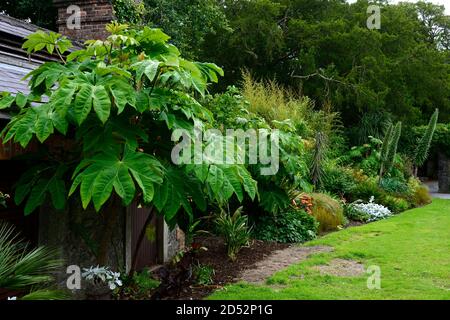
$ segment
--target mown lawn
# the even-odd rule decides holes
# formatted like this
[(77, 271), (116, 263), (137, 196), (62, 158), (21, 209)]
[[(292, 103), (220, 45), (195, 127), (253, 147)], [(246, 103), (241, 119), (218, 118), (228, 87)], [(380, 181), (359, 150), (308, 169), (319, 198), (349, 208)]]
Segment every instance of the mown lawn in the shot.
[[(319, 245), (326, 245), (334, 247), (334, 252), (313, 255), (307, 260), (297, 265), (293, 265), (269, 278), (265, 285), (253, 285), (242, 283), (231, 285), (213, 294), (209, 299), (242, 299), (246, 300), (259, 299), (418, 299), (450, 299), (450, 200), (434, 200), (433, 204), (422, 208), (411, 210), (389, 219), (337, 232), (306, 244), (310, 246)], [(310, 268), (315, 265), (325, 264), (335, 258), (351, 259), (363, 263), (365, 267), (375, 265), (381, 267), (381, 289), (367, 289), (368, 274), (352, 277), (341, 277), (324, 275)]]

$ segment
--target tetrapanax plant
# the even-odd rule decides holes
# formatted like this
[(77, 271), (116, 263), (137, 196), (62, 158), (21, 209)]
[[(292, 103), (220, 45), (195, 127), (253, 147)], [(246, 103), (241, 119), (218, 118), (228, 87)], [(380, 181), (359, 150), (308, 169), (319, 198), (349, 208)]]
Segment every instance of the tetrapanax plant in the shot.
[[(39, 31), (27, 37), (24, 47), (29, 53), (44, 50), (59, 56), (60, 62), (47, 62), (28, 75), (30, 94), (3, 94), (0, 100), (0, 109), (8, 108), (13, 117), (2, 133), (3, 142), (13, 141), (26, 148), (33, 139), (47, 146), (43, 164), (33, 168), (21, 178), (15, 196), (16, 203), (26, 201), (25, 214), (30, 214), (50, 196), (54, 206), (59, 209), (65, 208), (67, 198), (78, 190), (84, 210), (92, 203), (97, 212), (112, 198), (121, 199), (122, 205), (127, 206), (134, 200), (146, 205), (153, 205), (172, 226), (179, 219), (192, 221), (194, 207), (205, 210), (208, 199), (226, 201), (234, 195), (241, 201), (246, 193), (253, 199), (257, 193), (256, 184), (243, 165), (201, 165), (179, 166), (172, 164), (170, 155), (173, 144), (171, 134), (176, 129), (193, 130), (194, 126), (201, 127), (212, 120), (212, 114), (196, 100), (205, 94), (209, 83), (217, 82), (223, 71), (214, 64), (189, 61), (182, 58), (177, 48), (168, 42), (169, 37), (160, 30), (147, 27), (136, 30), (123, 24), (111, 23), (106, 28), (110, 35), (104, 41), (96, 40), (87, 41), (82, 49), (74, 48), (68, 39), (58, 34)], [(63, 152), (53, 152), (55, 140), (65, 146)]]

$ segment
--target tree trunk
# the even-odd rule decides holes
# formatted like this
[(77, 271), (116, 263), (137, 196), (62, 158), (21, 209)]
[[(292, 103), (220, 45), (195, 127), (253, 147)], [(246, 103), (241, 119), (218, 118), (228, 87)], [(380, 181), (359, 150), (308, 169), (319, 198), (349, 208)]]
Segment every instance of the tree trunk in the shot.
[(97, 258), (97, 262), (100, 266), (104, 266), (108, 264), (110, 250), (112, 242), (113, 235), (118, 219), (119, 213), (122, 207), (116, 196), (113, 196), (108, 207), (107, 207), (103, 213), (106, 223), (102, 231), (100, 238), (98, 254)]

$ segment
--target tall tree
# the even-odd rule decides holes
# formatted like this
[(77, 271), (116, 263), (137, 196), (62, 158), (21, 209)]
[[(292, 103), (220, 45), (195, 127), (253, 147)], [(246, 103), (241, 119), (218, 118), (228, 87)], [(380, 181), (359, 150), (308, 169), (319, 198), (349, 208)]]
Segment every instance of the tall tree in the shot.
[(0, 0), (0, 13), (4, 13), (16, 18), (21, 19), (27, 20), (29, 19), (32, 23), (44, 28), (52, 30), (56, 29), (57, 12), (52, 0)]

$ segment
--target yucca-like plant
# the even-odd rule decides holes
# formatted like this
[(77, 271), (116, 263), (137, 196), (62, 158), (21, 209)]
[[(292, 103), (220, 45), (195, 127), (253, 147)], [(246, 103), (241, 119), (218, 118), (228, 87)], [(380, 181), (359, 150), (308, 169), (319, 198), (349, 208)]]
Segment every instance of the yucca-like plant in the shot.
[(385, 174), (389, 172), (392, 168), (396, 154), (397, 154), (398, 143), (401, 135), (402, 127), (402, 123), (398, 122), (394, 127), (391, 125), (389, 126), (383, 142), (381, 150), (380, 159), (381, 164), (379, 176), (379, 182), (381, 182)]
[(64, 298), (66, 295), (59, 291), (44, 288), (49, 285), (53, 280), (52, 272), (56, 271), (62, 266), (62, 262), (58, 257), (57, 250), (46, 247), (41, 247), (30, 250), (22, 239), (20, 239), (18, 233), (14, 227), (4, 222), (0, 222), (0, 288), (2, 289), (18, 291), (26, 295), (22, 299), (36, 300), (47, 299), (51, 300)]
[(439, 110), (437, 108), (431, 117), (427, 128), (423, 136), (418, 142), (413, 158), (415, 170), (415, 175), (417, 175), (417, 169), (423, 165), (427, 159), (429, 154), (429, 151), (437, 123), (439, 114)]
[(313, 185), (316, 189), (321, 184), (324, 176), (324, 171), (323, 166), (326, 159), (326, 153), (328, 146), (328, 141), (327, 137), (324, 133), (320, 131), (316, 133), (314, 149), (313, 150), (312, 158), (310, 166), (310, 173)]
[(248, 226), (248, 217), (243, 215), (242, 214), (243, 207), (239, 207), (232, 215), (228, 213), (223, 210), (219, 216), (216, 220), (216, 227), (219, 234), (224, 238), (225, 244), (227, 248), (227, 252), (229, 257), (232, 261), (236, 260), (237, 254), (241, 249), (243, 247), (249, 245), (251, 231)]

